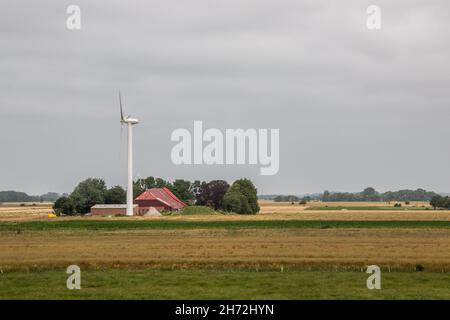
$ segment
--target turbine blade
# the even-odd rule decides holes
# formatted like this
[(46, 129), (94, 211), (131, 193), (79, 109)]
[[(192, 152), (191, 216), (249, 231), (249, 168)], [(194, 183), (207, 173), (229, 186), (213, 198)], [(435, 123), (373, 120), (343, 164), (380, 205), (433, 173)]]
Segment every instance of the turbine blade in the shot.
[(119, 99), (120, 107), (121, 121), (124, 121), (123, 110), (122, 105), (121, 94), (119, 89)]
[(121, 123), (120, 138), (119, 155), (119, 159), (122, 160), (122, 156), (123, 142), (123, 125), (125, 124)]

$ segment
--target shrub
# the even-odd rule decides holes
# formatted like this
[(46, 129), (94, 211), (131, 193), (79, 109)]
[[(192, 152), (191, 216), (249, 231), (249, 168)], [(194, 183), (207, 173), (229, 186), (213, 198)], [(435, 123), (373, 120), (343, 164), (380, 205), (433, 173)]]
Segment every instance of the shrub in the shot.
[(184, 208), (179, 211), (179, 214), (184, 215), (213, 215), (218, 213), (213, 209), (207, 206), (203, 206), (193, 205), (192, 206), (188, 206)]

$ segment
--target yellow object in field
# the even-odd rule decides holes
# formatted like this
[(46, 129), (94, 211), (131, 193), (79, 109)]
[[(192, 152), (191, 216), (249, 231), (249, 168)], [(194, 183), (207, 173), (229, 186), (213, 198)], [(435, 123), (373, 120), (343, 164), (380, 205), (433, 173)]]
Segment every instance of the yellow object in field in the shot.
[(58, 217), (54, 214), (48, 214), (48, 218), (55, 218)]

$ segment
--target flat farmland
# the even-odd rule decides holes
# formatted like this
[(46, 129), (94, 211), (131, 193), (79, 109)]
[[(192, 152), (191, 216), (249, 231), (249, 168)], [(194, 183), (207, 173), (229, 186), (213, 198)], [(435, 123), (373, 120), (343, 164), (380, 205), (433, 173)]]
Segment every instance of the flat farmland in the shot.
[(450, 210), (433, 210), (427, 202), (412, 202), (408, 205), (402, 204), (402, 208), (393, 208), (394, 203), (376, 202), (310, 202), (306, 205), (293, 204), (285, 202), (260, 201), (261, 212), (255, 215), (218, 214), (212, 215), (177, 215), (158, 217), (69, 217), (48, 218), (48, 214), (53, 213), (52, 204), (47, 203), (34, 205), (28, 203), (22, 206), (18, 204), (6, 204), (0, 205), (0, 222), (22, 221), (73, 220), (115, 220), (119, 221), (128, 220), (139, 221), (143, 220), (168, 221), (242, 221), (279, 220), (334, 221), (338, 220), (347, 221), (450, 221)]
[(450, 221), (450, 210), (433, 210), (428, 202), (412, 202), (409, 204), (401, 203), (403, 207), (397, 208), (394, 207), (394, 202), (390, 203), (382, 202), (310, 202), (306, 205), (301, 205), (297, 203), (285, 202), (260, 201), (261, 215), (260, 219), (272, 219), (276, 218), (281, 219), (318, 220), (373, 221), (400, 221), (404, 220), (419, 221)]
[(53, 204), (51, 203), (4, 203), (0, 205), (0, 221), (20, 221), (33, 220), (44, 219), (48, 217), (48, 215), (54, 212), (52, 208)]
[(329, 229), (294, 229), (194, 229), (166, 230), (162, 229), (146, 230), (102, 231), (69, 230), (63, 231), (4, 231), (0, 233), (0, 261), (3, 269), (28, 268), (47, 268), (77, 264), (92, 267), (109, 266), (114, 267), (145, 266), (153, 268), (189, 268), (206, 267), (219, 268), (288, 267), (317, 267), (327, 269), (338, 267), (361, 267), (374, 264), (395, 269), (412, 271), (417, 265), (421, 265), (427, 270), (441, 271), (450, 269), (450, 229)]
[[(386, 299), (450, 299), (450, 211), (434, 210), (425, 203), (413, 203), (397, 208), (387, 203), (330, 203), (312, 202), (305, 205), (261, 201), (261, 213), (254, 215), (218, 214), (204, 215), (173, 215), (157, 217), (101, 217), (79, 216), (50, 218), (51, 204), (0, 205), (0, 299), (16, 298), (77, 299), (143, 299), (271, 299)], [(383, 275), (382, 290), (367, 290), (365, 267), (373, 264), (380, 265)], [(82, 290), (66, 290), (66, 267), (73, 264), (80, 265), (82, 272)]]

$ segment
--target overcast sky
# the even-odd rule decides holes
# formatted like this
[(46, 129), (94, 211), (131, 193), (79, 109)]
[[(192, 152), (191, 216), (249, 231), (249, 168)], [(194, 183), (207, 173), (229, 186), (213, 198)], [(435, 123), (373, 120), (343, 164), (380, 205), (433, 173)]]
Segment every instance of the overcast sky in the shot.
[[(121, 88), (126, 112), (142, 121), (135, 129), (135, 177), (143, 177), (151, 175), (171, 179), (224, 179), (230, 182), (239, 177), (247, 177), (253, 180), (261, 193), (282, 193), (299, 194), (325, 191), (358, 191), (370, 185), (381, 191), (421, 187), (440, 192), (450, 192), (450, 63), (450, 4), (447, 0), (421, 1), (371, 1), (279, 0), (49, 1), (1, 0), (0, 9), (0, 190), (19, 190), (34, 194), (50, 191), (70, 192), (77, 183), (87, 177), (103, 177), (109, 185), (126, 184), (126, 135), (121, 139), (117, 95), (117, 89)], [(280, 128), (280, 170), (276, 176), (259, 176), (259, 166), (174, 166), (169, 155), (174, 143), (170, 141), (170, 133), (177, 128), (193, 129), (193, 120), (202, 120), (205, 128)], [(81, 6), (81, 30), (69, 31), (66, 27), (66, 9), (71, 3)], [(382, 30), (368, 30), (366, 8), (373, 3), (382, 9)]]

